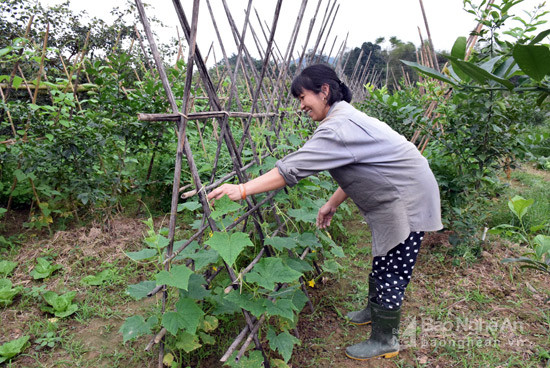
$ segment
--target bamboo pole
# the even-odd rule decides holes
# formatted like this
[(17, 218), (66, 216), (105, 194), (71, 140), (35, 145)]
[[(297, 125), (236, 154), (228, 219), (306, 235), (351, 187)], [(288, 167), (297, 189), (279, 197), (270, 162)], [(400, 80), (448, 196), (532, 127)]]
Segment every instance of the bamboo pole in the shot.
[[(332, 9), (330, 6), (330, 0), (327, 2), (327, 6), (323, 15), (323, 20), (322, 18), (320, 29), (317, 36), (314, 46), (310, 55), (307, 60), (309, 64), (310, 63), (314, 61), (316, 57), (317, 48), (318, 48), (320, 41), (323, 36), (326, 25), (329, 19), (335, 4), (336, 4), (336, 0), (334, 0)], [(330, 7), (330, 11), (329, 13), (329, 9)]]
[[(20, 59), (23, 54), (25, 48), (21, 48), (18, 53), (18, 57), (10, 75), (8, 86), (6, 90), (5, 97), (6, 101), (9, 98), (11, 86), (12, 86), (14, 78), (16, 73), (19, 68)], [(30, 31), (35, 15), (33, 14), (30, 18), (25, 31), (24, 38), (27, 39), (29, 35)]]
[(428, 23), (424, 7), (423, 1), (419, 0), (420, 5), (427, 33), (428, 39), (429, 44), (428, 55), (433, 61), (433, 64), (436, 70), (440, 71), (439, 65), (438, 62), (430, 32)]
[[(231, 80), (234, 80), (234, 73), (237, 73), (237, 69), (233, 70), (231, 67), (222, 39), (221, 35), (219, 31), (217, 23), (209, 0), (206, 1), (206, 2), (210, 15), (213, 26), (218, 40), (218, 44), (222, 52), (223, 59), (226, 67), (226, 70), (229, 75)], [(241, 111), (243, 110), (240, 99), (238, 97), (236, 101), (238, 107)]]
[[(323, 52), (326, 45), (326, 43), (330, 34), (339, 10), (340, 5), (338, 4), (333, 17), (332, 18), (331, 24), (327, 32), (327, 34), (324, 41), (319, 53), (319, 57), (322, 58)], [(336, 4), (336, 1), (333, 3)]]
[(14, 138), (17, 138), (17, 132), (9, 109), (7, 103), (5, 94), (4, 94), (2, 86), (0, 84), (0, 95), (2, 99), (3, 104), (7, 107), (5, 107), (6, 114), (8, 118), (12, 132)]
[(285, 83), (285, 81), (288, 77), (289, 67), (294, 49), (301, 26), (305, 12), (307, 4), (307, 0), (302, 0), (302, 1), (294, 27), (283, 60), (283, 71), (279, 75), (274, 87), (273, 95), (276, 97), (272, 99), (272, 106), (276, 111), (282, 103), (282, 95)]
[(153, 122), (166, 121), (178, 121), (182, 116), (189, 120), (200, 120), (223, 117), (240, 118), (259, 118), (279, 116), (279, 114), (274, 112), (263, 113), (259, 113), (237, 112), (221, 110), (222, 111), (208, 111), (189, 113), (186, 115), (179, 113), (170, 113), (172, 114), (164, 113), (160, 114), (138, 113), (138, 119), (142, 121), (149, 121)]
[(32, 100), (33, 93), (32, 92), (29, 86), (29, 83), (26, 78), (20, 66), (17, 67), (22, 79), (23, 79), (23, 85), (25, 86), (28, 93), (30, 99)]
[[(37, 79), (36, 86), (40, 86), (40, 82), (44, 71), (44, 64), (46, 53), (47, 44), (49, 33), (49, 27), (50, 25), (48, 21), (46, 28), (46, 31), (44, 37), (42, 52), (39, 70), (37, 77)], [(38, 89), (36, 87), (33, 97), (33, 103), (36, 103), (36, 101), (38, 93)], [(25, 132), (25, 138), (26, 136), (26, 130)]]

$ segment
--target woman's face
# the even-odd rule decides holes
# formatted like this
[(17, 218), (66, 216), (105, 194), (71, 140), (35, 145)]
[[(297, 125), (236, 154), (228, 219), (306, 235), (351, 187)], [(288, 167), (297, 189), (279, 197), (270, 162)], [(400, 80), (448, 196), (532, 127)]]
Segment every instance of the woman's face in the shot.
[(301, 106), (300, 107), (303, 111), (307, 112), (311, 118), (315, 121), (320, 121), (324, 119), (329, 111), (330, 107), (326, 102), (327, 94), (323, 89), (320, 93), (316, 93), (310, 90), (303, 89), (301, 94), (297, 97), (300, 101)]

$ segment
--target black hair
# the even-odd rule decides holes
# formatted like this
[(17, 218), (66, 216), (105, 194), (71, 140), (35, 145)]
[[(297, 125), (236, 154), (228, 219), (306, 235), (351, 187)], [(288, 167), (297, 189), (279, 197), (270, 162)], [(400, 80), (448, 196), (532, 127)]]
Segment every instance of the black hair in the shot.
[(315, 64), (305, 68), (293, 81), (291, 87), (291, 92), (294, 97), (299, 97), (303, 90), (309, 90), (315, 93), (319, 93), (323, 84), (327, 84), (329, 87), (329, 95), (327, 99), (327, 103), (329, 106), (336, 102), (342, 101), (351, 102), (352, 97), (352, 93), (348, 87), (340, 80), (332, 68), (323, 64)]

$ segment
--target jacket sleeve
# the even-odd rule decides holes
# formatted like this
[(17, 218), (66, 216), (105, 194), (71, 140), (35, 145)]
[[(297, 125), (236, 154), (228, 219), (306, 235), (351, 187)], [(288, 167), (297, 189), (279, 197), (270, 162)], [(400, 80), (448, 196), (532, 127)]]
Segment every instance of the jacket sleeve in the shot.
[(338, 132), (330, 128), (325, 128), (320, 126), (311, 138), (298, 150), (288, 155), (282, 159), (276, 162), (276, 166), (288, 186), (294, 186), (303, 178), (317, 173), (321, 171), (328, 170), (354, 163), (356, 160), (354, 156), (348, 148)]

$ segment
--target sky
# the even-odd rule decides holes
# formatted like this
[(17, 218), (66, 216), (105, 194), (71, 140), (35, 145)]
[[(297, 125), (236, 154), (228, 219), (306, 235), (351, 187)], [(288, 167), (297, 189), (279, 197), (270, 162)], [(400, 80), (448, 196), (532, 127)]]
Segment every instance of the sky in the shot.
[[(373, 42), (379, 37), (383, 37), (387, 40), (392, 36), (396, 36), (400, 40), (420, 45), (419, 26), (423, 37), (427, 40), (427, 36), (419, 0), (338, 0), (338, 12), (325, 47), (325, 55), (329, 52), (334, 43), (334, 55), (347, 37), (346, 49), (358, 47), (364, 42)], [(457, 37), (469, 35), (476, 25), (474, 16), (463, 10), (463, 0), (422, 0), (435, 49), (439, 51), (450, 50)], [(146, 9), (148, 17), (155, 16), (165, 24), (165, 28), (154, 28), (160, 42), (169, 40), (171, 36), (176, 37), (179, 25), (171, 0), (145, 0), (152, 5)], [(301, 5), (300, 0), (283, 0), (275, 40), (280, 50), (284, 54)], [(202, 0), (199, 11), (197, 44), (204, 56), (214, 41), (215, 58), (221, 61), (221, 53), (206, 2)], [(76, 11), (84, 10), (90, 15), (110, 20), (109, 10), (116, 6), (123, 7), (128, 0), (71, 0), (71, 8)], [(221, 0), (210, 0), (228, 55), (237, 51), (231, 34)], [(254, 10), (256, 9), (262, 21), (271, 27), (276, 3), (276, 0), (253, 0), (252, 22), (255, 32), (263, 38)], [(309, 25), (319, 0), (308, 0), (297, 44), (298, 50), (302, 50)], [(239, 29), (242, 29), (248, 0), (226, 0)], [(525, 19), (524, 10), (532, 11), (543, 0), (524, 0), (516, 9), (515, 13)], [(313, 29), (313, 35), (317, 36), (323, 16), (328, 4), (332, 4), (333, 0), (322, 0), (317, 19)], [(182, 5), (190, 22), (193, 1), (189, 0), (181, 0)], [(250, 32), (248, 30), (245, 43), (254, 56), (256, 47)], [(64, 0), (37, 0), (44, 5), (59, 4)], [(312, 48), (316, 38), (312, 38), (307, 45)], [(550, 28), (550, 23), (539, 30)], [(510, 21), (509, 26), (520, 23)], [(382, 47), (390, 47), (387, 41)], [(545, 5), (546, 10), (550, 10), (550, 5)], [(544, 18), (550, 20), (548, 15)]]

